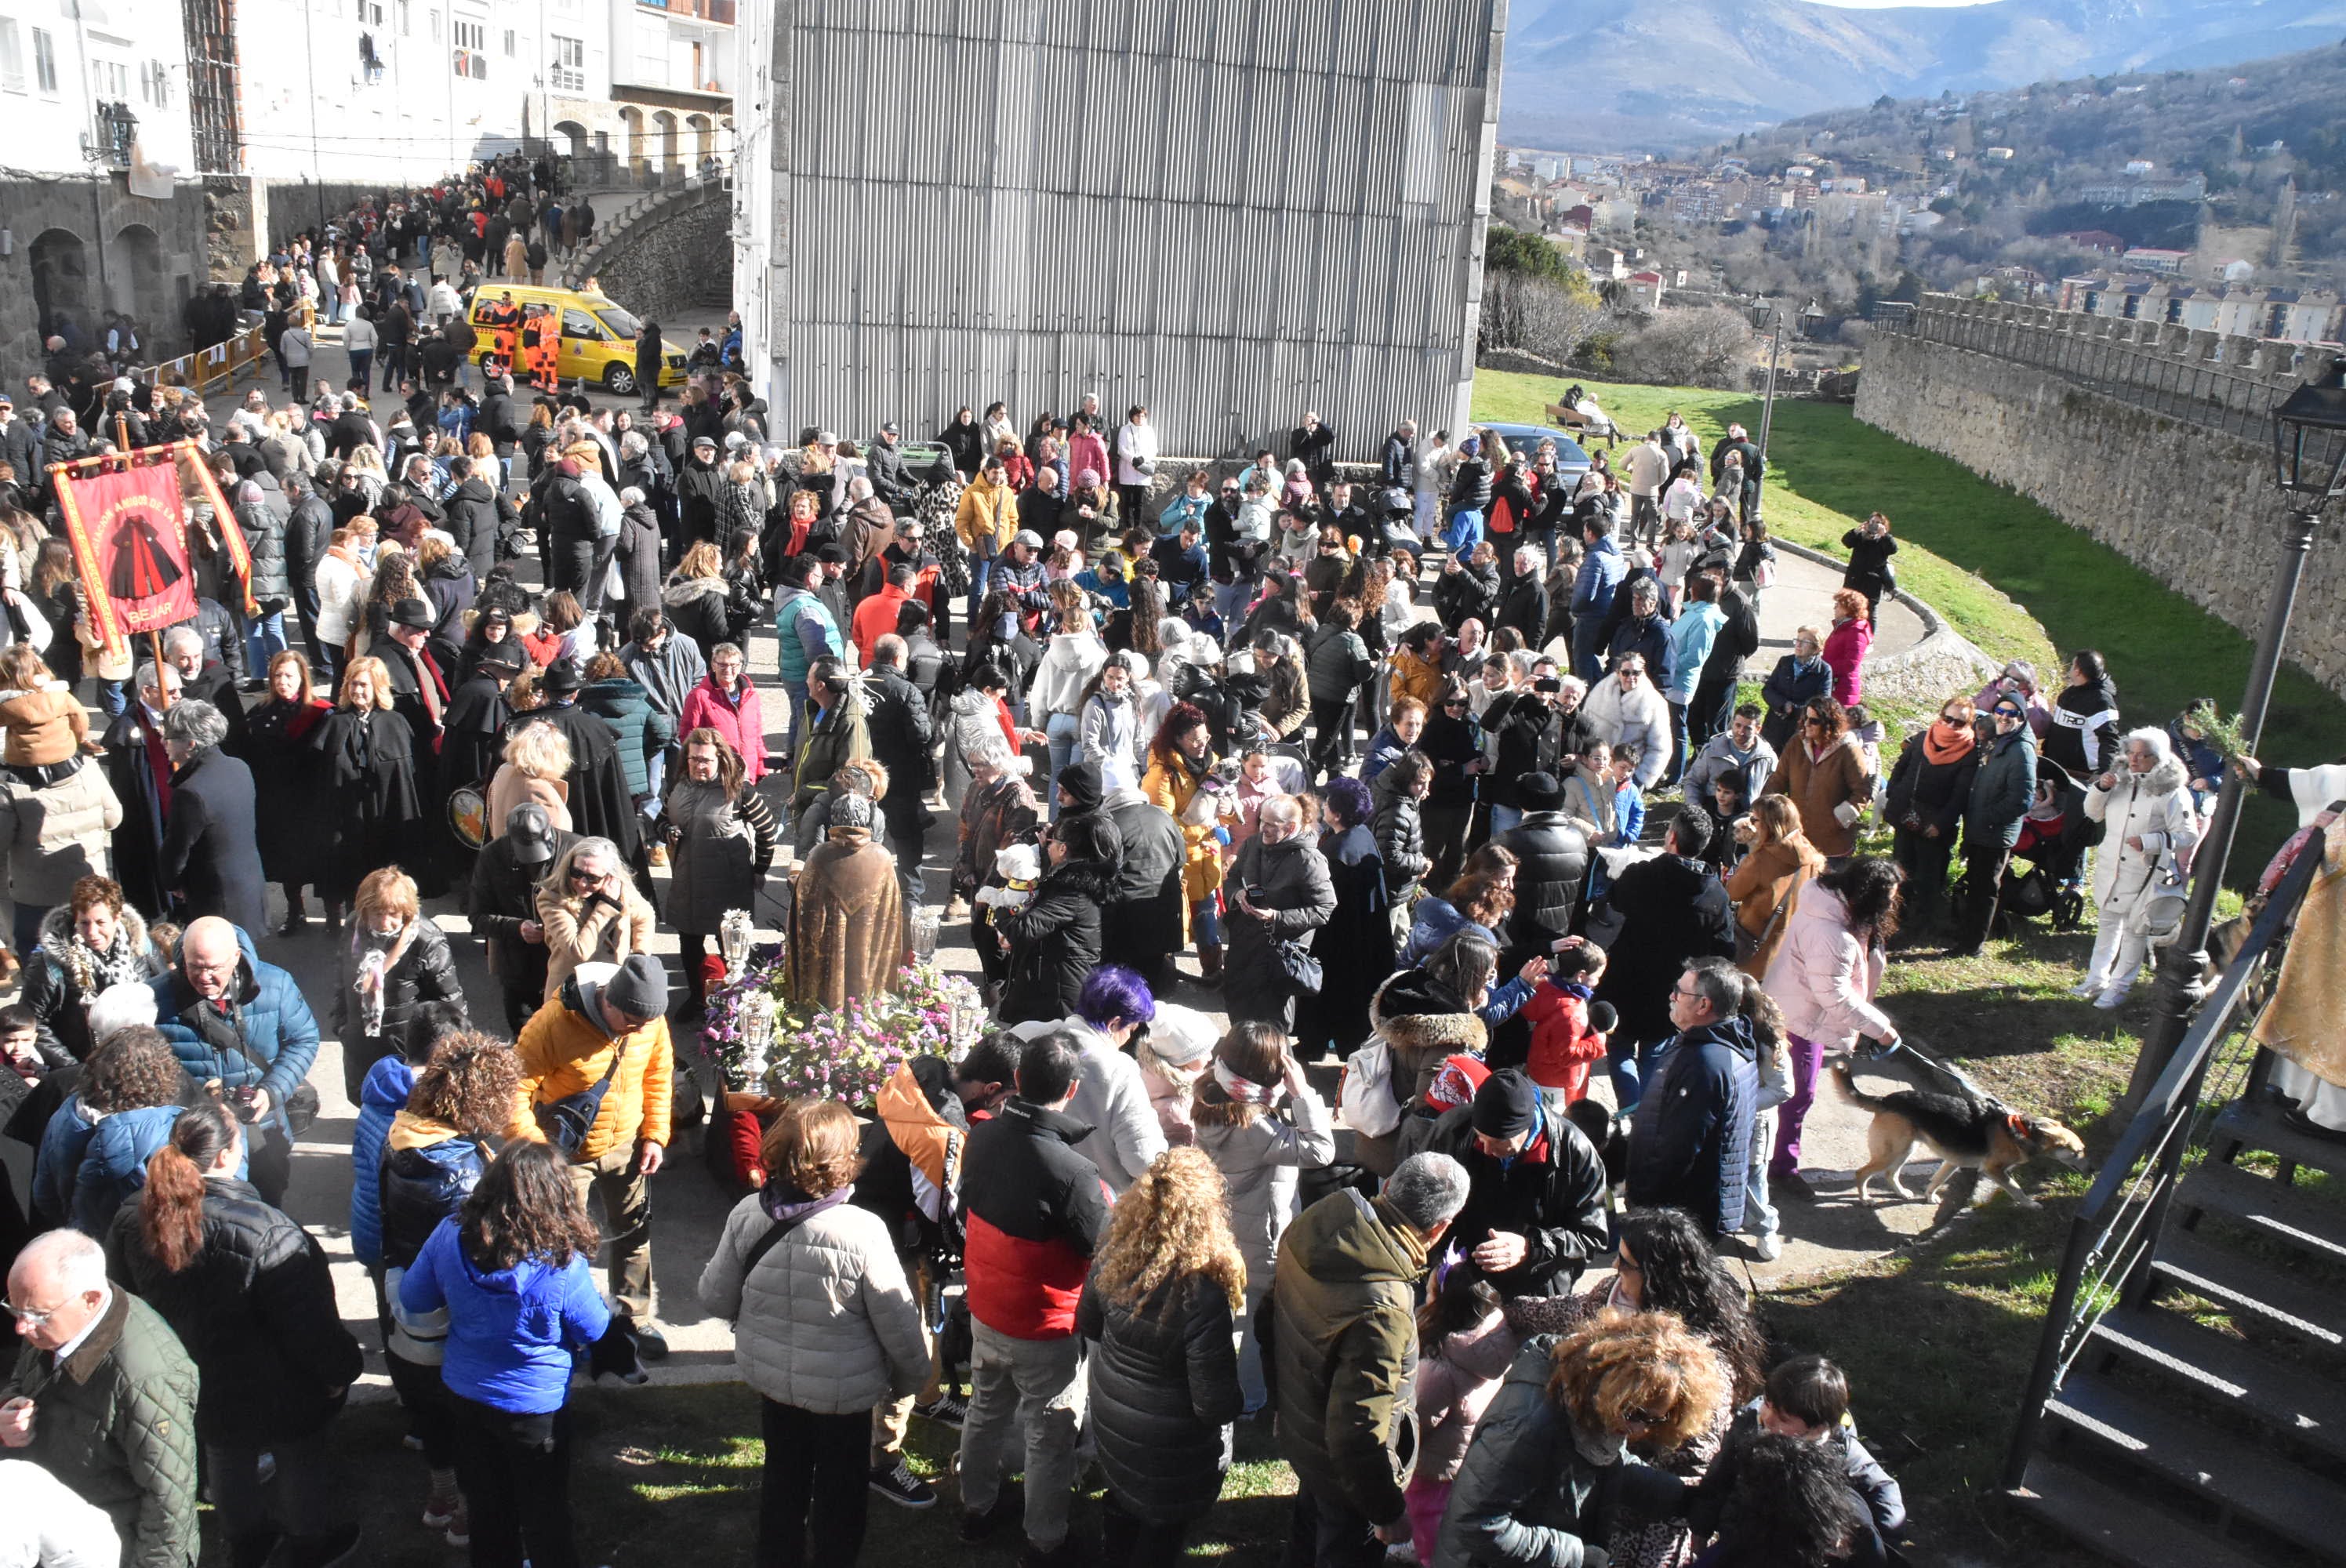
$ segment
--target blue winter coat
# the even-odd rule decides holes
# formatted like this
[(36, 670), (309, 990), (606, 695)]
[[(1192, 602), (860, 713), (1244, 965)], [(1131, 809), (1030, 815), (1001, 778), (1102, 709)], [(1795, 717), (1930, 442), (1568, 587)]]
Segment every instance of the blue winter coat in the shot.
[(444, 1383), (455, 1393), (510, 1414), (546, 1414), (564, 1405), (572, 1372), (572, 1351), (598, 1340), (608, 1328), (611, 1312), (593, 1284), (590, 1257), (576, 1254), (560, 1269), (529, 1259), (512, 1269), (481, 1271), (465, 1257), (454, 1217), (441, 1222), (400, 1282), (400, 1305), (411, 1316), (447, 1309), (449, 1319), (442, 1372)]
[(353, 1181), (350, 1209), (350, 1237), (354, 1255), (372, 1273), (380, 1269), (382, 1235), (380, 1183), (384, 1147), (392, 1122), (409, 1099), (414, 1082), (413, 1069), (399, 1055), (383, 1056), (369, 1071), (362, 1085), (361, 1105), (352, 1142)]
[(37, 1227), (47, 1228), (66, 1224), (71, 1214), (76, 1178), (96, 1125), (87, 1116), (77, 1095), (68, 1095), (49, 1119), (36, 1155), (32, 1192), (32, 1214)]
[(215, 1048), (195, 1024), (198, 1010), (205, 1006), (176, 967), (150, 983), (157, 1000), (158, 1029), (190, 1077), (199, 1084), (217, 1079), (228, 1089), (256, 1085), (268, 1093), (271, 1105), (270, 1120), (290, 1133), (283, 1108), (291, 1093), (307, 1078), (320, 1045), (318, 1023), (292, 976), (283, 969), (259, 961), (249, 934), (239, 927), (238, 937), (244, 957), (233, 994), (233, 1010), (244, 1049)]
[(1749, 1023), (1739, 1016), (1681, 1033), (1662, 1046), (1665, 1056), (1658, 1079), (1647, 1089), (1632, 1134), (1627, 1182), (1628, 1200), (1636, 1207), (1679, 1207), (1716, 1234), (1729, 1235), (1741, 1228), (1757, 1087), (1757, 1045)]
[(184, 1107), (174, 1105), (117, 1112), (101, 1120), (91, 1132), (74, 1179), (70, 1217), (73, 1227), (101, 1240), (107, 1236), (118, 1208), (144, 1187), (147, 1160), (166, 1143)]
[(1590, 616), (1601, 620), (1610, 613), (1617, 590), (1627, 575), (1628, 565), (1609, 535), (1586, 550), (1576, 575), (1570, 610), (1576, 621)]

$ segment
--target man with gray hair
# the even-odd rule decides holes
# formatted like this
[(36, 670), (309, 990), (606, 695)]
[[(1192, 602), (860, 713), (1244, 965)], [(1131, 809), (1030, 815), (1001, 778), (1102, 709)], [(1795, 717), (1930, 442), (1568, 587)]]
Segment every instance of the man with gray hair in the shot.
[(1430, 1257), (1469, 1197), (1469, 1174), (1448, 1155), (1428, 1152), (1403, 1161), (1373, 1200), (1347, 1186), (1311, 1206), (1289, 1227), (1280, 1244), (1273, 1290), (1279, 1442), (1298, 1479), (1287, 1563), (1347, 1568), (1382, 1562), (1382, 1545), (1409, 1538), (1402, 1491), (1419, 1447), (1413, 1393), (1417, 1346), (1413, 1296)]
[(112, 838), (112, 871), (130, 903), (149, 919), (160, 917), (168, 905), (159, 874), (159, 855), (170, 799), (171, 763), (160, 728), (163, 711), (178, 698), (184, 681), (175, 665), (141, 662), (134, 675), (135, 697), (114, 719), (100, 739), (107, 779), (124, 812)]
[(77, 1231), (63, 1228), (38, 1236), (19, 1254), (7, 1277), (7, 1301), (20, 1343), (12, 1375), (0, 1388), (0, 1451), (38, 1465), (87, 1502), (106, 1512), (124, 1544), (123, 1563), (139, 1568), (185, 1568), (198, 1552), (196, 1403), (199, 1374), (176, 1335), (145, 1302), (109, 1285), (100, 1244)]
[(170, 782), (171, 804), (159, 852), (159, 881), (178, 896), (183, 919), (219, 915), (251, 933), (266, 930), (264, 871), (257, 850), (255, 785), (247, 763), (219, 749), (230, 733), (227, 720), (212, 704), (189, 697), (172, 707), (162, 718), (166, 750), (174, 769)]

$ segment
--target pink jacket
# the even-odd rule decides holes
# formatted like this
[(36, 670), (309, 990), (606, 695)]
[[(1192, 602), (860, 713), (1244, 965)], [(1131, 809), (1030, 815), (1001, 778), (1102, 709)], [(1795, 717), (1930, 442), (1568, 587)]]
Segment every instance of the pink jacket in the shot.
[(1494, 1311), (1475, 1327), (1450, 1334), (1436, 1350), (1420, 1362), (1416, 1381), (1416, 1400), (1422, 1431), (1422, 1446), (1416, 1474), (1419, 1481), (1439, 1484), (1454, 1479), (1479, 1420), (1521, 1345), (1502, 1314)]
[(1860, 699), (1862, 688), (1862, 667), (1875, 632), (1870, 621), (1850, 621), (1836, 624), (1828, 635), (1821, 655), (1833, 675), (1833, 697), (1845, 706)]
[(1810, 881), (1797, 891), (1780, 945), (1763, 980), (1763, 988), (1782, 1012), (1788, 1032), (1830, 1050), (1848, 1050), (1862, 1033), (1878, 1039), (1894, 1038), (1899, 1031), (1872, 1000), (1881, 980), (1882, 960), (1867, 950), (1849, 929), (1846, 907), (1838, 894)]
[(688, 694), (678, 722), (678, 742), (696, 729), (704, 727), (716, 730), (736, 748), (744, 760), (746, 780), (754, 785), (766, 772), (766, 743), (759, 692), (744, 675), (737, 704), (719, 690), (712, 677), (705, 678)]

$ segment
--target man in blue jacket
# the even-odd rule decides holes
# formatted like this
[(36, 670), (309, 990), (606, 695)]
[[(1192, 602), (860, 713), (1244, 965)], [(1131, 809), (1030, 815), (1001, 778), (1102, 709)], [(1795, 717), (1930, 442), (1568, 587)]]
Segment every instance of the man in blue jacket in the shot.
[(1668, 1007), (1677, 1033), (1661, 1047), (1659, 1071), (1643, 1096), (1631, 1135), (1627, 1193), (1633, 1207), (1679, 1207), (1721, 1237), (1734, 1235), (1741, 1227), (1757, 1084), (1757, 1044), (1740, 1007), (1749, 981), (1726, 958), (1707, 958), (1689, 962), (1669, 995)]
[(1605, 674), (1603, 628), (1612, 608), (1615, 596), (1627, 571), (1627, 562), (1612, 538), (1609, 522), (1600, 516), (1591, 519), (1583, 528), (1585, 554), (1576, 576), (1572, 600), (1573, 673), (1591, 685)]
[(250, 1180), (268, 1204), (280, 1206), (290, 1176), (291, 1131), (286, 1107), (292, 1094), (304, 1083), (317, 1054), (320, 1035), (315, 1018), (290, 972), (258, 960), (247, 934), (223, 918), (205, 917), (190, 922), (182, 937), (178, 967), (152, 981), (159, 1030), (188, 1074), (198, 1085), (218, 1081), (242, 1120), (249, 1124)]

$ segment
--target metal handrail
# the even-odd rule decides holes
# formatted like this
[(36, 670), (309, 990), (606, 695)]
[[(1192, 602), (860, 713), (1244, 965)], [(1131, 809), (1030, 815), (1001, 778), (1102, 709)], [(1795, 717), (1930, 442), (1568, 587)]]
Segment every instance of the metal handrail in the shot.
[(2204, 1137), (2217, 1110), (2205, 1097), (2211, 1068), (2223, 1046), (2234, 1044), (2224, 1084), (2228, 1100), (2233, 1074), (2253, 1080), (2264, 1053), (2246, 1037), (2254, 1017), (2235, 1019), (2259, 971), (2322, 866), (2325, 850), (2318, 835), (2303, 846), (2168, 1064), (2107, 1158), (2075, 1216), (2006, 1461), (2004, 1482), (2007, 1491), (2021, 1485), (2046, 1405), (2104, 1313), (2131, 1293), (2155, 1253), (2172, 1192), (2188, 1151)]

